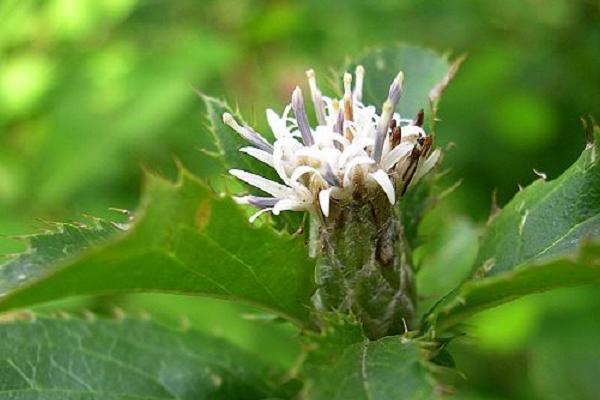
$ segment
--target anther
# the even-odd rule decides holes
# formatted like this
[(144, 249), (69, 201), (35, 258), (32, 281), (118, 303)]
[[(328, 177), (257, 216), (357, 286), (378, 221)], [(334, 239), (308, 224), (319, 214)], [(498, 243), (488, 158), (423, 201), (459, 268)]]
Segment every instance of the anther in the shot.
[(306, 146), (310, 146), (314, 144), (314, 140), (311, 131), (307, 116), (305, 110), (304, 103), (301, 90), (299, 87), (296, 87), (292, 95), (292, 108), (294, 112), (300, 133)]
[(352, 75), (346, 72), (344, 75), (344, 115), (345, 119), (349, 121), (353, 121), (353, 111), (352, 106), (353, 108), (351, 89), (352, 79)]
[(362, 65), (358, 65), (355, 70), (355, 75), (356, 79), (354, 91), (354, 97), (355, 101), (361, 102), (362, 100), (363, 90), (363, 86), (365, 70), (363, 66)]
[(377, 133), (373, 153), (374, 160), (378, 163), (381, 161), (384, 140), (388, 131), (393, 114), (401, 95), (404, 76), (403, 72), (401, 70), (395, 78), (392, 83), (389, 90), (388, 97), (384, 103), (378, 127), (377, 128)]
[(316, 117), (319, 125), (326, 125), (325, 110), (321, 92), (318, 88), (317, 84), (314, 70), (309, 69), (306, 73), (308, 80), (311, 96), (315, 110)]
[(424, 110), (422, 109), (420, 109), (416, 116), (415, 120), (413, 122), (414, 125), (420, 127), (422, 127), (424, 122)]

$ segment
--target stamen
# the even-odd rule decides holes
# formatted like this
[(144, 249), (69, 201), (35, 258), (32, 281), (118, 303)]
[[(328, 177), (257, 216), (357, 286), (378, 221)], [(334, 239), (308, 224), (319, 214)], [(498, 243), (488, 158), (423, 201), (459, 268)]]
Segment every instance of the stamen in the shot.
[(335, 123), (333, 127), (333, 131), (340, 134), (343, 134), (344, 116), (344, 112), (341, 112), (343, 111), (339, 109), (339, 104), (337, 100), (334, 100), (333, 105), (333, 110), (337, 109), (337, 118)]
[(415, 125), (419, 127), (422, 127), (424, 122), (424, 110), (422, 109), (420, 109), (414, 121), (413, 120), (413, 125)]
[(327, 183), (331, 186), (340, 186), (340, 182), (338, 178), (335, 174), (330, 164), (326, 162), (325, 167), (325, 173), (323, 177)]
[(353, 112), (352, 105), (353, 107), (351, 89), (352, 79), (352, 75), (346, 72), (344, 75), (344, 114), (345, 120), (350, 121), (354, 120), (353, 116)]
[(225, 112), (222, 117), (223, 122), (234, 130), (242, 137), (251, 144), (256, 147), (271, 154), (273, 153), (273, 146), (269, 143), (261, 135), (254, 131), (248, 126), (240, 126), (230, 113)]
[(390, 145), (390, 149), (394, 149), (396, 146), (400, 144), (402, 135), (401, 132), (401, 127), (402, 126), (398, 125), (392, 128), (391, 132)]
[(393, 104), (394, 110), (399, 100), (402, 92), (402, 87), (404, 78), (404, 74), (401, 70), (393, 81), (390, 87), (388, 95), (388, 100)]
[(312, 100), (314, 105), (316, 117), (319, 125), (326, 125), (325, 113), (325, 109), (321, 91), (319, 90), (316, 82), (315, 73), (313, 69), (309, 69), (306, 73), (308, 80)]
[(428, 154), (430, 149), (431, 149), (433, 142), (433, 137), (431, 136), (426, 136), (424, 139), (423, 143), (422, 156), (423, 158), (427, 157)]
[(263, 209), (264, 208), (271, 207), (275, 206), (275, 205), (281, 198), (268, 197), (264, 197), (250, 195), (245, 197), (245, 201), (249, 204), (257, 208)]
[(376, 162), (379, 163), (381, 159), (384, 141), (396, 106), (400, 98), (404, 76), (403, 72), (401, 70), (392, 83), (390, 87), (387, 100), (384, 103), (379, 123), (377, 129), (377, 133), (374, 148), (373, 157)]
[(409, 164), (402, 177), (404, 184), (403, 188), (401, 192), (401, 196), (404, 196), (415, 174), (418, 167), (419, 160), (422, 153), (421, 150), (419, 150), (417, 145), (415, 145), (410, 155), (410, 159)]
[[(340, 109), (338, 100), (334, 98), (332, 105), (333, 111), (337, 111), (337, 117), (332, 129), (335, 132), (343, 136), (344, 116), (344, 112)], [(343, 147), (342, 144), (336, 141), (334, 145), (337, 149), (342, 150)]]
[(306, 146), (312, 146), (314, 142), (307, 116), (305, 110), (303, 98), (301, 90), (299, 87), (296, 87), (292, 95), (292, 108), (294, 112), (300, 133)]
[(355, 75), (356, 79), (354, 93), (354, 97), (355, 101), (361, 102), (362, 100), (363, 90), (363, 86), (365, 70), (363, 66), (362, 65), (358, 65), (355, 70)]

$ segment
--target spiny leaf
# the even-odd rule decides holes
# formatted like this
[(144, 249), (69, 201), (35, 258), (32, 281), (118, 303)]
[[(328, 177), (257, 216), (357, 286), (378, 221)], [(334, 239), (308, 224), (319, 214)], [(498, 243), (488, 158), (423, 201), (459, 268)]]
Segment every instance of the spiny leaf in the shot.
[(432, 111), (430, 107), (430, 100), (438, 101), (429, 97), (430, 92), (446, 81), (446, 86), (458, 68), (458, 64), (451, 65), (447, 58), (431, 50), (402, 44), (373, 49), (352, 62), (348, 69), (352, 69), (357, 65), (363, 65), (365, 69), (364, 91), (363, 102), (381, 107), (388, 93), (389, 86), (400, 70), (404, 72), (405, 77), (402, 96), (397, 109), (403, 118), (411, 118), (416, 116), (417, 112), (421, 109)]
[(335, 363), (316, 365), (308, 373), (305, 393), (306, 397), (314, 400), (323, 399), (364, 399), (369, 400), (402, 398), (411, 400), (418, 399), (429, 400), (434, 397), (434, 388), (431, 382), (422, 350), (416, 341), (394, 336), (374, 341), (364, 341), (350, 345), (337, 355)]
[(0, 399), (115, 399), (240, 399), (291, 396), (299, 389), (296, 381), (284, 381), (282, 372), (267, 364), (258, 357), (245, 352), (224, 340), (191, 331), (175, 331), (152, 322), (131, 319), (115, 320), (100, 319), (86, 320), (73, 319), (65, 320), (38, 317), (32, 321), (17, 320), (0, 323)]
[(600, 129), (596, 128), (594, 143), (589, 144), (575, 163), (557, 179), (553, 181), (538, 180), (515, 196), (513, 200), (494, 217), (483, 236), (474, 272), (476, 279), (468, 281), (445, 298), (433, 311), (430, 316), (431, 323), (437, 319), (437, 330), (445, 329), (480, 310), (500, 304), (526, 294), (561, 287), (587, 283), (600, 279), (600, 244), (592, 239), (600, 237)]
[(276, 179), (274, 170), (265, 166), (265, 165), (254, 158), (240, 152), (239, 148), (250, 145), (246, 141), (230, 128), (223, 123), (222, 116), (226, 112), (236, 115), (236, 119), (242, 124), (243, 122), (242, 118), (233, 111), (225, 101), (203, 94), (199, 94), (205, 106), (207, 126), (207, 133), (211, 136), (213, 147), (208, 149), (204, 149), (208, 154), (216, 158), (221, 164), (223, 168), (222, 172), (225, 173), (232, 168), (238, 168), (253, 172), (267, 177)]
[[(183, 170), (179, 182), (175, 184), (150, 176), (143, 207), (131, 229), (104, 245), (84, 251), (79, 255), (69, 256), (81, 252), (82, 247), (67, 248), (68, 258), (55, 260), (41, 255), (36, 258), (34, 268), (28, 258), (19, 258), (0, 268), (5, 276), (17, 276), (25, 271), (31, 276), (24, 286), (13, 285), (10, 280), (4, 282), (0, 310), (13, 309), (68, 296), (135, 291), (159, 291), (211, 296), (248, 302), (268, 309), (301, 325), (307, 324), (313, 285), (313, 263), (308, 259), (302, 238), (276, 232), (267, 226), (257, 227), (249, 225), (244, 214), (231, 199), (218, 196)], [(61, 234), (52, 237), (53, 246), (36, 248), (34, 252), (42, 255), (63, 245), (68, 240)]]
[(30, 280), (34, 280), (45, 274), (48, 265), (58, 263), (77, 256), (82, 252), (102, 243), (106, 242), (124, 231), (125, 227), (99, 219), (90, 219), (90, 224), (60, 223), (52, 224), (49, 230), (41, 234), (30, 235), (25, 237), (29, 245), (27, 251), (16, 256), (0, 267), (0, 297), (4, 295), (9, 291), (27, 284)]
[(585, 284), (600, 280), (600, 242), (584, 243), (578, 252), (562, 256), (549, 260), (528, 263), (518, 266), (510, 271), (479, 280), (470, 280), (442, 302), (430, 317), (430, 326), (435, 326), (436, 332), (440, 333), (476, 313), (528, 294), (545, 291), (556, 288), (573, 286)]
[(424, 341), (414, 337), (414, 332), (409, 332), (402, 336), (392, 336), (370, 342), (364, 334), (360, 325), (353, 316), (333, 313), (320, 313), (321, 332), (306, 332), (304, 336), (307, 350), (307, 354), (299, 376), (305, 381), (304, 397), (308, 399), (365, 399), (369, 400), (382, 399), (432, 399), (434, 395), (433, 378), (450, 369), (435, 364), (432, 359), (442, 354), (445, 343)]
[(588, 146), (576, 162), (557, 179), (549, 182), (539, 179), (523, 191), (519, 192), (509, 204), (495, 217), (482, 238), (480, 250), (475, 268), (481, 268), (486, 264), (491, 266), (490, 270), (485, 272), (485, 276), (496, 275), (512, 269), (519, 264), (567, 253), (575, 248), (582, 238), (600, 235), (600, 153), (600, 129), (596, 142)]

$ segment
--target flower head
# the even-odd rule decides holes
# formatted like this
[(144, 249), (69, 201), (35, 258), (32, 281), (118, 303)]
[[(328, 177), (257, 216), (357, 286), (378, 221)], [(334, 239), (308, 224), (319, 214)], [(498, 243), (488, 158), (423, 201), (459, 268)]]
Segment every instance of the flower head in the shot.
[(234, 169), (229, 171), (232, 175), (268, 194), (264, 196), (249, 195), (235, 198), (239, 203), (252, 205), (260, 210), (250, 218), (251, 222), (264, 212), (270, 211), (276, 215), (287, 210), (315, 212), (328, 217), (333, 206), (342, 206), (353, 199), (362, 198), (367, 199), (382, 192), (393, 205), (407, 190), (436, 164), (440, 155), (439, 150), (431, 151), (432, 137), (427, 135), (423, 129), (423, 110), (414, 118), (402, 118), (396, 110), (402, 91), (404, 76), (400, 71), (391, 84), (380, 115), (374, 106), (362, 104), (364, 68), (358, 65), (355, 72), (353, 89), (351, 73), (344, 74), (344, 93), (341, 99), (326, 97), (318, 88), (314, 71), (307, 71), (311, 102), (315, 111), (316, 126), (310, 126), (302, 91), (298, 86), (293, 91), (290, 104), (286, 106), (281, 116), (269, 108), (266, 112), (267, 119), (275, 138), (273, 145), (249, 126), (239, 125), (230, 113), (223, 114), (223, 121), (247, 141), (250, 145), (239, 150), (274, 168), (282, 182), (276, 182), (250, 172)]

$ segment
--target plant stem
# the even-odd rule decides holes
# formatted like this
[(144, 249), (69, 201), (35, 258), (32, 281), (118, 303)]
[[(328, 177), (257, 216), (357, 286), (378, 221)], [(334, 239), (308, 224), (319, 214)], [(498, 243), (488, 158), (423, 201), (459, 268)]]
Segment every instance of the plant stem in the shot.
[(413, 329), (415, 324), (415, 309), (416, 293), (412, 266), (408, 247), (405, 242), (398, 209), (389, 203), (383, 195), (369, 200), (356, 199), (338, 209), (319, 225), (317, 241), (317, 283), (319, 288), (315, 297), (315, 306), (319, 309), (330, 310), (354, 314), (362, 324), (366, 335), (372, 340), (388, 335), (402, 334), (408, 329)]

